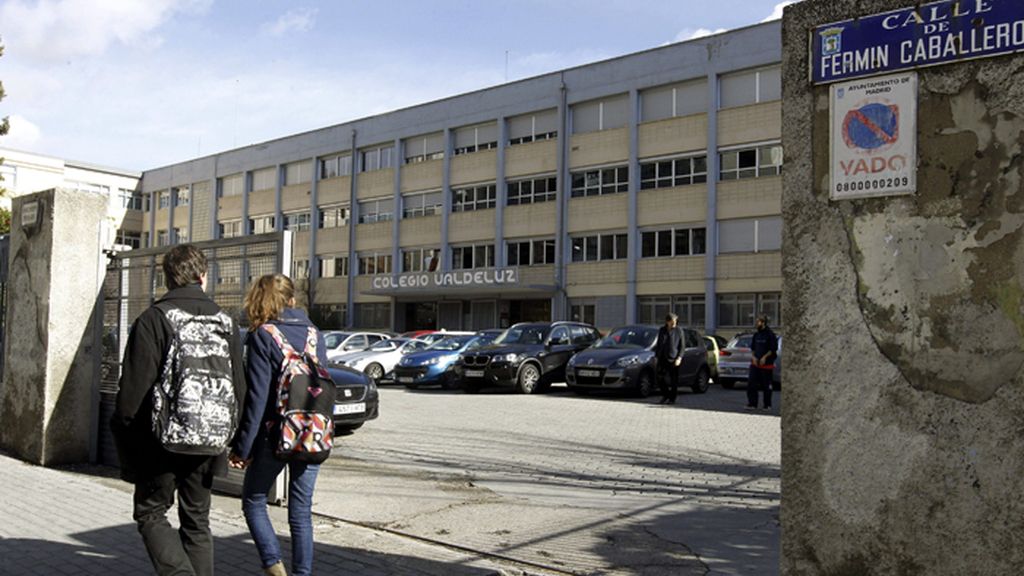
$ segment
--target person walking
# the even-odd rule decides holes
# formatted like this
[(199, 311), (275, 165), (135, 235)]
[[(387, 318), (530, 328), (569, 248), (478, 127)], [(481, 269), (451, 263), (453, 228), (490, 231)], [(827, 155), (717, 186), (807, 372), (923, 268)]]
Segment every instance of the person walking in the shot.
[[(132, 325), (124, 353), (121, 376), (111, 426), (119, 456), (122, 479), (134, 484), (133, 516), (156, 574), (211, 576), (214, 571), (214, 552), (209, 520), (212, 478), (228, 471), (226, 447), (234, 433), (246, 389), (239, 334), (230, 318), (206, 295), (207, 261), (202, 251), (189, 243), (172, 247), (162, 258), (162, 269), (169, 291), (139, 316)], [(177, 492), (179, 528), (174, 530), (165, 515), (173, 504)], [(199, 364), (204, 370), (199, 376), (188, 368)], [(190, 402), (178, 402), (179, 397), (187, 398)]]
[(747, 410), (755, 410), (758, 405), (758, 393), (763, 391), (763, 409), (770, 410), (772, 405), (772, 381), (774, 365), (778, 347), (778, 341), (776, 336), (769, 327), (767, 316), (761, 315), (756, 319), (756, 330), (751, 340), (751, 365), (749, 369), (747, 392), (748, 401)]
[(668, 313), (665, 318), (665, 323), (659, 330), (655, 346), (656, 362), (659, 386), (662, 396), (659, 404), (675, 404), (678, 391), (679, 369), (683, 356), (683, 332), (677, 325), (678, 316), (673, 313)]
[(323, 367), (327, 365), (326, 347), (322, 336), (304, 312), (295, 308), (295, 288), (291, 279), (281, 274), (269, 274), (261, 277), (248, 292), (244, 305), (250, 324), (250, 330), (246, 343), (246, 374), (248, 392), (238, 434), (232, 445), (231, 467), (246, 469), (242, 500), (243, 513), (260, 557), (264, 573), (271, 576), (286, 576), (279, 542), (267, 512), (268, 493), (275, 479), (287, 464), (289, 471), (288, 516), (292, 550), (291, 563), (293, 576), (304, 576), (312, 573), (313, 557), (312, 498), (320, 465), (296, 461), (284, 461), (276, 458), (273, 451), (275, 425), (278, 421), (278, 387), (286, 354), (276, 337), (297, 351), (305, 351), (311, 328), (315, 333), (316, 357)]

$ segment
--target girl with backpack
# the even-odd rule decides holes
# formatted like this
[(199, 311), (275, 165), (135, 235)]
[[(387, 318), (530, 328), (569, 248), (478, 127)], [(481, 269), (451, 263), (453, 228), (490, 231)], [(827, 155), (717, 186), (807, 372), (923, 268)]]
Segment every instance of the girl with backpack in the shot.
[[(293, 576), (309, 575), (312, 571), (313, 557), (312, 501), (319, 464), (281, 455), (282, 406), (288, 402), (279, 398), (282, 385), (287, 388), (288, 376), (285, 371), (293, 373), (295, 359), (308, 352), (323, 368), (327, 365), (326, 346), (320, 333), (303, 311), (295, 308), (294, 285), (291, 279), (281, 274), (267, 274), (258, 279), (246, 296), (244, 305), (250, 324), (246, 345), (246, 378), (248, 389), (239, 431), (232, 444), (231, 467), (245, 468), (242, 503), (245, 518), (260, 557), (265, 574), (272, 576), (286, 576), (279, 542), (267, 512), (267, 494), (285, 464), (289, 467), (288, 519), (291, 535)], [(303, 361), (315, 370), (316, 365)]]

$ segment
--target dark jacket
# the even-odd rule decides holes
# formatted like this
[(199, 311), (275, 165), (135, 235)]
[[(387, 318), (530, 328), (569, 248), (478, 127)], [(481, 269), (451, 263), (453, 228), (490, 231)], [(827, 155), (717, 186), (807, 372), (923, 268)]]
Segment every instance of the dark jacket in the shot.
[[(248, 459), (261, 447), (266, 438), (266, 423), (274, 421), (276, 413), (277, 391), (284, 355), (270, 334), (264, 328), (257, 328), (248, 334), (245, 345), (246, 353), (245, 377), (248, 385), (244, 408), (238, 432), (232, 444), (232, 451), (243, 459)], [(280, 318), (270, 322), (279, 328), (288, 344), (300, 353), (304, 350), (309, 326), (315, 327), (303, 311), (286, 307)], [(321, 333), (317, 329), (317, 357), (323, 366), (327, 366), (326, 347)]]
[(670, 331), (664, 324), (659, 330), (655, 346), (655, 350), (656, 358), (660, 361), (673, 361), (677, 358), (681, 358), (684, 350), (684, 339), (682, 330), (678, 325)]
[[(755, 332), (752, 337), (751, 342), (751, 352), (752, 364), (763, 369), (772, 369), (774, 360), (777, 356), (778, 342), (776, 335), (770, 329), (766, 327)], [(766, 364), (758, 365), (758, 360), (767, 354), (770, 354)]]
[[(158, 472), (157, 466), (165, 464), (172, 456), (159, 443), (152, 431), (152, 388), (158, 382), (173, 334), (173, 328), (162, 311), (152, 305), (136, 319), (130, 331), (124, 354), (118, 392), (111, 426), (117, 446), (121, 465), (121, 478), (132, 483), (140, 477), (150, 476)], [(157, 303), (166, 303), (192, 314), (216, 314), (221, 308), (207, 296), (200, 286), (196, 284), (170, 290)], [(237, 330), (233, 330), (230, 351), (234, 376), (233, 381), (239, 411), (245, 394), (245, 384), (240, 341)], [(215, 458), (214, 471), (220, 474), (226, 473), (227, 463), (225, 454)]]

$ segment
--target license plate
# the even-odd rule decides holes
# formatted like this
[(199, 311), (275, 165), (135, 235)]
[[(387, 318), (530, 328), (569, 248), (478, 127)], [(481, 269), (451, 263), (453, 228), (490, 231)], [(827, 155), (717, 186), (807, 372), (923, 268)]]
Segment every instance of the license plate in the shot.
[(594, 370), (580, 369), (582, 370), (578, 370), (578, 375), (581, 377), (600, 377), (600, 371)]
[(340, 415), (358, 413), (362, 413), (366, 411), (366, 405), (363, 401), (359, 403), (347, 404), (335, 404), (333, 412), (336, 415)]
[(465, 370), (464, 375), (471, 378), (480, 378), (484, 377), (484, 370)]
[(400, 376), (402, 377), (398, 377), (398, 382), (401, 383), (411, 383), (415, 380), (414, 379), (413, 377), (405, 376)]

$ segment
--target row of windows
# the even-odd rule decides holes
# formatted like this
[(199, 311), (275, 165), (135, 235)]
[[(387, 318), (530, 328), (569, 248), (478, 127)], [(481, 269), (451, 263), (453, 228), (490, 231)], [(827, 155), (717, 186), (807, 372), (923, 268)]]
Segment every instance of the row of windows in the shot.
[(516, 181), (507, 182), (507, 197), (506, 202), (509, 206), (552, 201), (556, 199), (557, 193), (557, 178), (553, 176)]
[(496, 187), (494, 184), (456, 188), (452, 190), (452, 212), (459, 212), (481, 210), (496, 207)]
[(658, 231), (646, 231), (641, 233), (641, 258), (697, 255), (704, 254), (706, 249), (706, 228), (672, 228)]
[(571, 238), (572, 262), (589, 262), (627, 259), (628, 234), (623, 233), (613, 234), (609, 233), (577, 237)]
[(555, 264), (555, 239), (538, 240), (516, 241), (507, 243), (507, 262), (509, 266), (523, 266)]
[(456, 270), (466, 269), (487, 268), (495, 267), (495, 248), (494, 244), (479, 244), (475, 245), (452, 247), (452, 268)]

